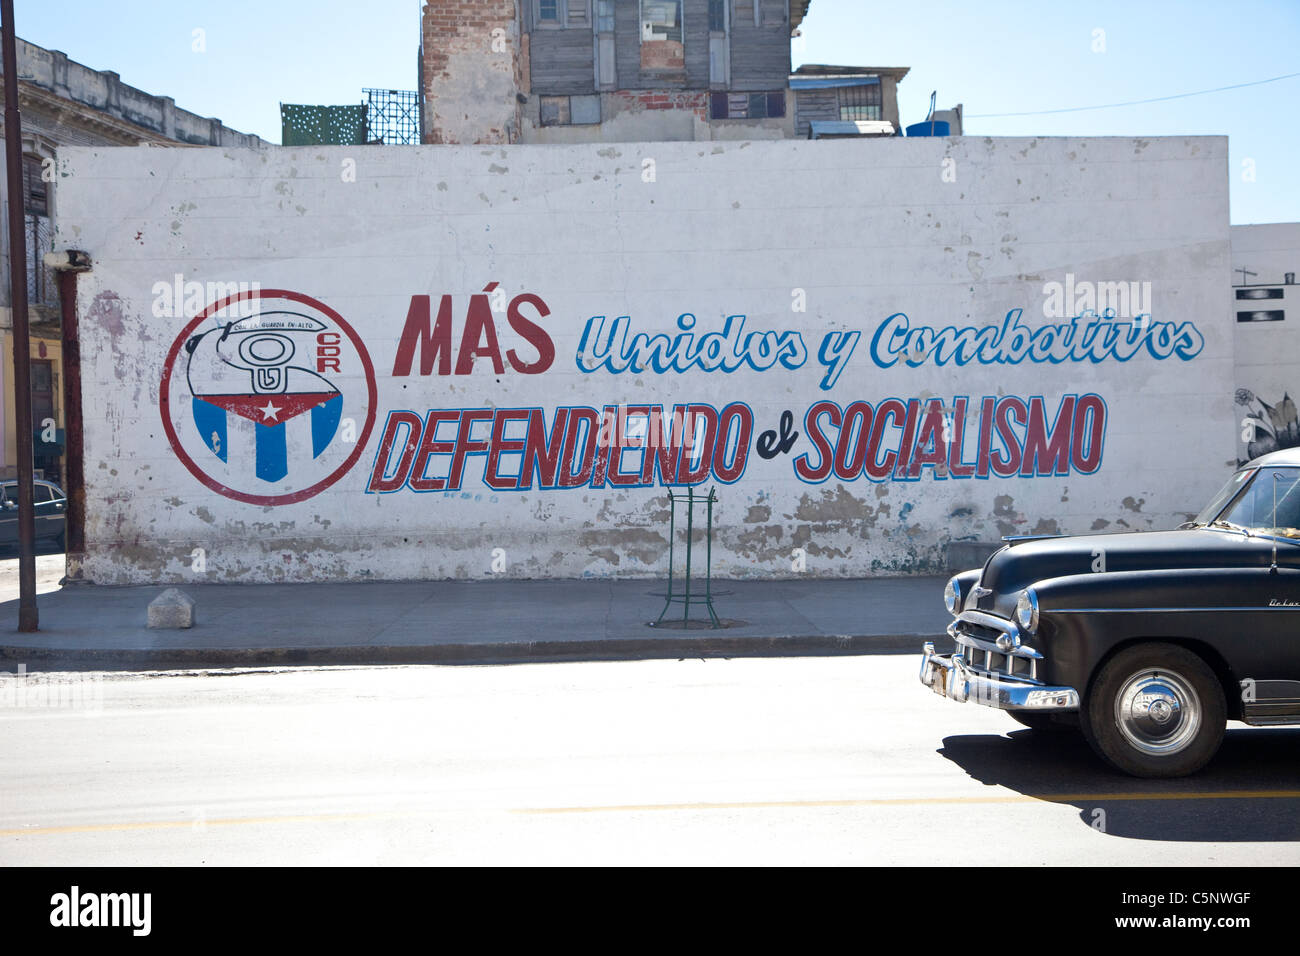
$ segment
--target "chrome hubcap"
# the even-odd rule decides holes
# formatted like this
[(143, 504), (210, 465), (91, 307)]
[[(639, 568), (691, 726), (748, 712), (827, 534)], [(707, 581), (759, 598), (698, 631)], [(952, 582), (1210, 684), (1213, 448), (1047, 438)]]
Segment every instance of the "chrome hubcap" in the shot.
[(1115, 715), (1118, 728), (1129, 743), (1138, 750), (1152, 755), (1167, 755), (1179, 752), (1192, 742), (1201, 724), (1201, 707), (1199, 699), (1190, 684), (1177, 673), (1155, 669), (1135, 673), (1125, 682), (1116, 698)]

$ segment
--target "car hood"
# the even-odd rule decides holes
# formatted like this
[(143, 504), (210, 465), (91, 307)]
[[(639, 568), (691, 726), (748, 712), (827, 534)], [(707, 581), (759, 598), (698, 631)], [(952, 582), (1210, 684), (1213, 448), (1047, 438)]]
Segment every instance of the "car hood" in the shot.
[(1009, 615), (1016, 593), (1042, 579), (1106, 571), (1174, 570), (1258, 565), (1271, 542), (1268, 538), (1249, 538), (1238, 532), (1209, 529), (1184, 530), (1044, 538), (1019, 542), (998, 551), (988, 561), (981, 576), (980, 585), (993, 591), (977, 602), (978, 609)]

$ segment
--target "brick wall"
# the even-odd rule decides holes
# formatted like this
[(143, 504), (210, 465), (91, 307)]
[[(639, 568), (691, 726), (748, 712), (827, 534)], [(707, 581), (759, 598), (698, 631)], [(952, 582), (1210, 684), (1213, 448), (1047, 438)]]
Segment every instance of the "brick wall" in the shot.
[(679, 42), (667, 41), (648, 43), (642, 43), (640, 59), (642, 70), (679, 71), (685, 73), (685, 60), (683, 44)]
[(520, 49), (520, 35), (514, 0), (430, 0), (423, 8), (421, 49), (426, 116), (424, 143), (500, 144), (518, 141), (519, 106), (514, 95), (525, 87), (524, 58)]
[(707, 120), (709, 116), (709, 91), (640, 90), (630, 91), (625, 90), (611, 94), (618, 102), (618, 111), (657, 110), (678, 110), (693, 111), (700, 119)]

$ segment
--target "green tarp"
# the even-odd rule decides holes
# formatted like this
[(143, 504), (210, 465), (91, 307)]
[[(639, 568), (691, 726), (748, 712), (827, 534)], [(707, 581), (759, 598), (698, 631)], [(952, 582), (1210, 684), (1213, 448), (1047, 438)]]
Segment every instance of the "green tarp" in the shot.
[(367, 118), (367, 105), (334, 105), (330, 106), (281, 103), (282, 129), (282, 146), (326, 145), (362, 145), (366, 144)]

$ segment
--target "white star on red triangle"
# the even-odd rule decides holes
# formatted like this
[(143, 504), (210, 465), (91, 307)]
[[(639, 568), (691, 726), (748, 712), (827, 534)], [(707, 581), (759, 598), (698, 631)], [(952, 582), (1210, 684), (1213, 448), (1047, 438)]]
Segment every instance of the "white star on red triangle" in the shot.
[(278, 421), (277, 417), (278, 413), (281, 409), (273, 405), (268, 398), (268, 403), (265, 407), (259, 408), (266, 420), (271, 420)]

